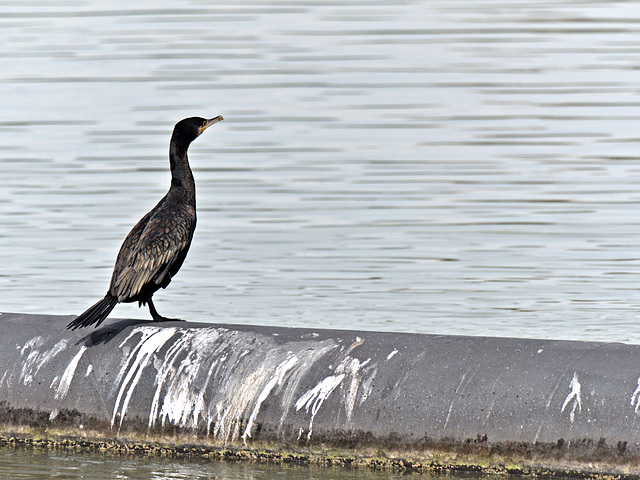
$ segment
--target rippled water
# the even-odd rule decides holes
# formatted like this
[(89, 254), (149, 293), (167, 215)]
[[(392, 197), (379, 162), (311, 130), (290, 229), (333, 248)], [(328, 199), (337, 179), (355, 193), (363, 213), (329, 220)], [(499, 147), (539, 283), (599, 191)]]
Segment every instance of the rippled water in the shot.
[[(407, 476), (400, 473), (373, 471), (365, 469), (327, 468), (281, 465), (272, 465), (265, 463), (231, 463), (193, 458), (175, 458), (128, 456), (116, 456), (82, 453), (71, 455), (65, 453), (5, 448), (0, 448), (0, 478), (39, 480), (61, 478), (66, 480), (79, 479), (102, 480), (202, 480), (207, 479), (246, 480), (401, 480)], [(455, 479), (460, 480), (498, 480), (495, 476), (457, 472)], [(452, 477), (446, 475), (420, 475), (420, 480), (446, 480)]]
[[(136, 1), (31, 0), (0, 3), (0, 311), (78, 314), (106, 292), (115, 255), (127, 231), (165, 192), (169, 183), (167, 147), (173, 123), (186, 116), (222, 114), (226, 118), (194, 143), (189, 154), (198, 186), (199, 224), (189, 258), (171, 286), (155, 295), (160, 313), (198, 321), (640, 342), (640, 192), (639, 122), (640, 118), (640, 6), (633, 2), (483, 1), (328, 2), (316, 1), (234, 2), (146, 0)], [(112, 315), (148, 318), (147, 311), (120, 305)]]

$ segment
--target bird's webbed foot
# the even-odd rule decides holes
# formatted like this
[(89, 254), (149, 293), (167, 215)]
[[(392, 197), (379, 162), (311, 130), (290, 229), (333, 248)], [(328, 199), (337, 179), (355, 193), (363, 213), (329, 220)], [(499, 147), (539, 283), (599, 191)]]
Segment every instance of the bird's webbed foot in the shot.
[(177, 318), (170, 318), (159, 315), (158, 315), (153, 318), (153, 321), (158, 322), (170, 322), (168, 321), (175, 322), (185, 322), (185, 320)]
[(181, 319), (175, 318), (171, 318), (165, 317), (159, 314), (156, 309), (150, 297), (146, 301), (147, 305), (148, 303), (150, 313), (153, 319), (153, 321), (158, 322), (181, 321), (186, 321)]

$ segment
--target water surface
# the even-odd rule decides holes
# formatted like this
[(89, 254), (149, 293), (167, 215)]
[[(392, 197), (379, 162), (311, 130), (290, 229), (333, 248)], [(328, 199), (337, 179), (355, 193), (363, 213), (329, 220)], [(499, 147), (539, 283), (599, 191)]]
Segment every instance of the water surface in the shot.
[[(265, 2), (53, 0), (0, 4), (0, 311), (78, 314), (105, 293), (119, 244), (133, 224), (160, 199), (169, 185), (167, 147), (173, 123), (186, 116), (222, 114), (226, 118), (194, 143), (189, 153), (198, 188), (199, 222), (189, 258), (171, 286), (154, 297), (161, 314), (199, 321), (570, 339), (640, 342), (640, 256), (640, 163), (638, 155), (640, 6), (632, 2), (484, 1), (325, 2), (300, 0)], [(147, 318), (149, 313), (130, 305), (117, 307), (113, 316)]]
[[(209, 480), (213, 479), (236, 480), (263, 480), (267, 479), (290, 480), (400, 480), (407, 477), (401, 473), (374, 471), (366, 469), (334, 468), (321, 468), (313, 466), (276, 465), (265, 463), (232, 463), (187, 457), (175, 458), (128, 455), (112, 455), (93, 453), (78, 453), (72, 454), (34, 449), (18, 449), (3, 447), (0, 451), (0, 478), (6, 478), (26, 480), (46, 480), (54, 478), (61, 478), (67, 480), (79, 479), (102, 480)], [(494, 476), (480, 475), (461, 472), (455, 475), (460, 480), (497, 480)], [(447, 480), (449, 475), (419, 475), (420, 480)]]

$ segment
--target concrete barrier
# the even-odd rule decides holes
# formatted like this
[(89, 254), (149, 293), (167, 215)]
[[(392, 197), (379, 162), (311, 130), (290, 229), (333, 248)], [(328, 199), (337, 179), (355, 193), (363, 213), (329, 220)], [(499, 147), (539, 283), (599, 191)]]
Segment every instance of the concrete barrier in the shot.
[(73, 316), (28, 315), (0, 313), (0, 420), (3, 439), (20, 431), (24, 437), (62, 435), (87, 441), (107, 438), (150, 443), (175, 440), (222, 451), (288, 451), (327, 461), (329, 450), (338, 463), (392, 464), (415, 469), (465, 468), (524, 473), (549, 472), (567, 474), (611, 473), (636, 478), (640, 456), (640, 346), (622, 344), (369, 332), (234, 325), (147, 322), (130, 320), (109, 320), (103, 327), (68, 331), (65, 327)]

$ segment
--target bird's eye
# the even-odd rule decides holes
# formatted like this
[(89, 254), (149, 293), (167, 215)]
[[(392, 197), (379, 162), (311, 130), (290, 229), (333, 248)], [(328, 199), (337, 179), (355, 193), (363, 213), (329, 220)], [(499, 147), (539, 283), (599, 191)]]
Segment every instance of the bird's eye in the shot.
[(205, 127), (207, 124), (207, 120), (204, 120), (202, 124), (202, 127)]

